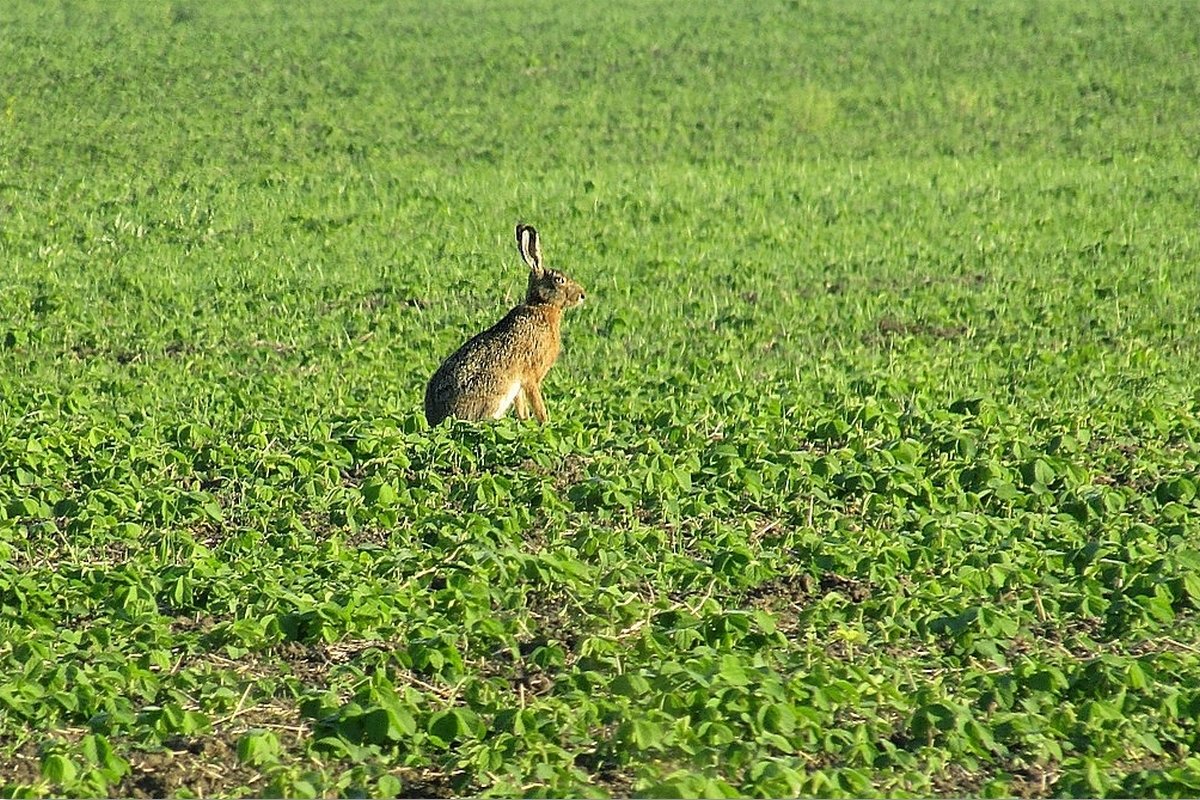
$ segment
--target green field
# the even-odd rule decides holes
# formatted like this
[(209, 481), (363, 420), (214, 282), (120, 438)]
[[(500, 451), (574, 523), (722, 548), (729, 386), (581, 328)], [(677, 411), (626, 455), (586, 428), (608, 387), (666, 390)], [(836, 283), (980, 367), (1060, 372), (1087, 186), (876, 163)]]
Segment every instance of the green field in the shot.
[[(1200, 794), (1200, 230), (1200, 20), (1194, 3), (1063, 0), (974, 3), (809, 0), (554, 2), (6, 0), (0, 6), (0, 796), (1026, 796), (1195, 796)], [(551, 422), (425, 425), (423, 386), (442, 359), (521, 298), (526, 275), (511, 238), (517, 220), (541, 230), (547, 260), (585, 285), (588, 303), (565, 316), (563, 354), (544, 387)]]

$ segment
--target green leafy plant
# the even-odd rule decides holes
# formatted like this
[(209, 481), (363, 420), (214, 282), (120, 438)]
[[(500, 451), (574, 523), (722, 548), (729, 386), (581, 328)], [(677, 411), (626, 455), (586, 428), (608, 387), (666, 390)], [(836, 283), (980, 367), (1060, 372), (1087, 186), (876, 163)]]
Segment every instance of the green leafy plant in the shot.
[[(1193, 8), (1183, 3), (842, 4), (819, 0), (627, 4), (399, 3), (46, 3), (0, 2), (0, 741), (0, 796), (1024, 796), (1195, 796), (1200, 789), (1195, 721), (1200, 715), (1200, 409), (1195, 171), (1200, 80)], [(525, 280), (510, 237), (515, 220), (536, 223), (588, 297), (564, 328), (561, 358), (546, 385), (551, 424), (426, 425), (422, 388), (441, 358), (515, 302)]]

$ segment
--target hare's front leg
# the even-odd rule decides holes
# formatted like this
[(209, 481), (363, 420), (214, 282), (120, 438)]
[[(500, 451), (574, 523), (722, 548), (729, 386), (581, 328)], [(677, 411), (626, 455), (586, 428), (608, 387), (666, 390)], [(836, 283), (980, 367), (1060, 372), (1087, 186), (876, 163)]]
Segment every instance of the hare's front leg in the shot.
[(531, 381), (527, 384), (523, 385), (524, 392), (529, 400), (534, 415), (541, 424), (545, 424), (549, 421), (545, 405), (540, 390), (540, 385)]
[(525, 389), (523, 385), (519, 390), (515, 398), (514, 408), (517, 418), (521, 420), (529, 419), (529, 406)]

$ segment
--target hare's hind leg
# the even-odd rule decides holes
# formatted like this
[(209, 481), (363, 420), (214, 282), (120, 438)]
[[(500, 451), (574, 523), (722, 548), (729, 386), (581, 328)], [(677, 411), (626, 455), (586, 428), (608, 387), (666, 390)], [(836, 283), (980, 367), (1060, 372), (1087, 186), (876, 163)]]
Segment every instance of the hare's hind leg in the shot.
[(499, 419), (503, 417), (514, 402), (518, 402), (521, 395), (521, 384), (519, 380), (513, 380), (507, 388), (503, 395), (495, 399), (495, 407), (491, 414), (492, 419)]

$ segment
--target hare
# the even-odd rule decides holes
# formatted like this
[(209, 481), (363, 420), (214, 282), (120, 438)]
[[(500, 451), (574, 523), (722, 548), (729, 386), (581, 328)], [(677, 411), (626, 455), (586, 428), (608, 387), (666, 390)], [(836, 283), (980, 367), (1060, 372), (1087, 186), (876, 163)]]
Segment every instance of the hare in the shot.
[(424, 403), (425, 415), (430, 425), (438, 424), (450, 416), (466, 420), (499, 419), (515, 404), (517, 417), (527, 419), (530, 409), (540, 423), (546, 424), (548, 417), (540, 385), (560, 352), (560, 324), (563, 310), (579, 305), (584, 299), (583, 287), (563, 273), (543, 266), (538, 233), (531, 225), (517, 224), (515, 232), (518, 250), (530, 270), (525, 300), (489, 329), (473, 337), (442, 363), (427, 384)]

